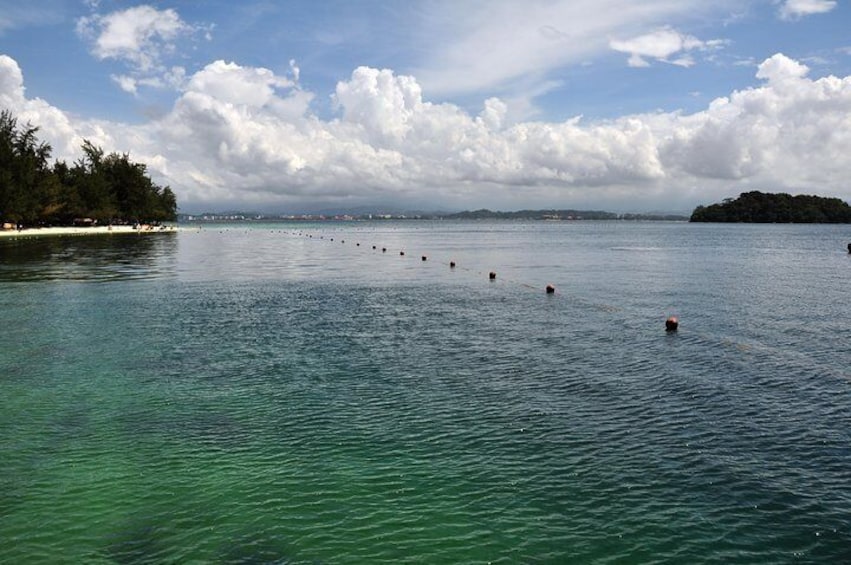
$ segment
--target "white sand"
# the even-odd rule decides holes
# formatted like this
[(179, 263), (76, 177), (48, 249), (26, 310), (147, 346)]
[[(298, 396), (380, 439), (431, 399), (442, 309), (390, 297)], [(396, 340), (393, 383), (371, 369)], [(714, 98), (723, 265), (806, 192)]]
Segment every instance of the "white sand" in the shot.
[(60, 227), (30, 228), (19, 231), (17, 230), (0, 230), (0, 238), (9, 237), (16, 238), (67, 235), (78, 235), (119, 234), (135, 233), (140, 234), (167, 233), (172, 233), (180, 230), (180, 228), (173, 226), (144, 226), (140, 229), (136, 229), (132, 226), (124, 225), (120, 226), (73, 227)]

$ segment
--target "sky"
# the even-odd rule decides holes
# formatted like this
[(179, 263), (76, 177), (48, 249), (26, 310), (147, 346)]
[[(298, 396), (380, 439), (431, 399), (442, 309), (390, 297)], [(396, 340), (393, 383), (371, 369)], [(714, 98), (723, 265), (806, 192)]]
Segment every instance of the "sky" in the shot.
[(851, 202), (851, 2), (847, 0), (257, 0), (171, 0), (140, 2), (117, 0), (0, 0), (0, 108), (39, 128), (38, 137), (52, 147), (52, 158), (72, 163), (81, 158), (83, 140), (143, 163), (156, 184), (174, 189), (182, 213), (235, 210), (281, 213), (329, 210), (599, 209), (620, 212), (690, 212), (696, 205), (713, 203), (752, 190), (835, 196)]

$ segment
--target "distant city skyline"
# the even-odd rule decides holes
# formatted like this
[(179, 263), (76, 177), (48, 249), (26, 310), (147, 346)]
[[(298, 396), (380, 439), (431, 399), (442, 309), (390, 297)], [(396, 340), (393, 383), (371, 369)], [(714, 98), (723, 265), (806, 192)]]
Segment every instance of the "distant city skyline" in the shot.
[(237, 209), (277, 212), (366, 209), (435, 210), (601, 209), (616, 212), (689, 212), (693, 207), (754, 190), (851, 198), (851, 5), (835, 0), (687, 0), (419, 1), (164, 1), (145, 3), (103, 0), (47, 0), (29, 4), (0, 0), (0, 108), (39, 128), (38, 137), (51, 145), (53, 158), (70, 162), (80, 158), (83, 139), (146, 164), (154, 182), (172, 187), (184, 213)]

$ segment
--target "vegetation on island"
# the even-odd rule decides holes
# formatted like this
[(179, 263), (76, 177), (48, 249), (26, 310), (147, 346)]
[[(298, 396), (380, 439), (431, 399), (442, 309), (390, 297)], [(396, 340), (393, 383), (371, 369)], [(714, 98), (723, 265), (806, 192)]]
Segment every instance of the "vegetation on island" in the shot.
[(161, 187), (154, 183), (146, 173), (146, 164), (132, 162), (127, 154), (107, 153), (86, 140), (82, 146), (84, 157), (70, 166), (61, 160), (50, 166), (51, 146), (36, 139), (38, 128), (28, 124), (20, 129), (11, 112), (4, 110), (0, 115), (0, 222), (28, 225), (71, 225), (75, 223), (150, 223), (176, 220), (177, 206), (175, 195), (169, 187)]
[(851, 223), (851, 206), (839, 198), (830, 198), (811, 195), (800, 195), (794, 196), (784, 193), (774, 194), (754, 191), (740, 194), (737, 199), (728, 198), (721, 203), (698, 207), (692, 212), (690, 222), (738, 222), (761, 223)]

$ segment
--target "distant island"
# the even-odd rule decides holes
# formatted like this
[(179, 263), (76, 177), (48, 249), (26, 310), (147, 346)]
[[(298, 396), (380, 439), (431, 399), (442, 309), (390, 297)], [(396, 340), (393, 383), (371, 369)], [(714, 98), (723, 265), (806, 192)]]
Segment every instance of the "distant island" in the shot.
[(107, 153), (85, 140), (82, 146), (84, 157), (70, 166), (61, 160), (49, 165), (51, 146), (39, 142), (36, 135), (39, 128), (29, 125), (19, 129), (16, 118), (6, 109), (0, 113), (0, 226), (4, 229), (51, 226), (83, 226), (133, 224), (149, 224), (176, 219), (177, 207), (176, 197), (170, 187), (161, 187), (150, 180), (144, 164), (131, 162), (127, 154)]
[(729, 198), (720, 203), (707, 206), (698, 206), (693, 212), (689, 221), (694, 222), (783, 223), (851, 223), (851, 206), (839, 198), (830, 198), (811, 195), (800, 195), (794, 196), (784, 193), (775, 194), (753, 191), (743, 193), (736, 199)]
[(352, 221), (375, 220), (486, 220), (490, 219), (513, 220), (566, 221), (597, 220), (641, 221), (688, 221), (688, 216), (669, 214), (616, 213), (603, 211), (571, 210), (526, 210), (505, 212), (480, 209), (480, 210), (451, 213), (435, 212), (404, 212), (388, 213), (380, 212), (351, 214), (347, 213), (299, 214), (275, 214), (248, 212), (207, 212), (199, 214), (179, 214), (178, 222), (226, 222), (259, 221), (263, 222), (276, 221)]
[(467, 211), (443, 215), (443, 219), (499, 219), (522, 220), (569, 220), (606, 220), (685, 221), (688, 217), (672, 214), (646, 214), (628, 213), (624, 214), (595, 210), (523, 210), (511, 212), (492, 211), (484, 209), (473, 211)]

